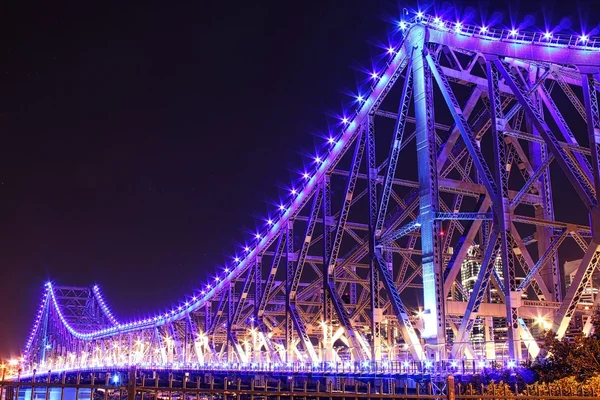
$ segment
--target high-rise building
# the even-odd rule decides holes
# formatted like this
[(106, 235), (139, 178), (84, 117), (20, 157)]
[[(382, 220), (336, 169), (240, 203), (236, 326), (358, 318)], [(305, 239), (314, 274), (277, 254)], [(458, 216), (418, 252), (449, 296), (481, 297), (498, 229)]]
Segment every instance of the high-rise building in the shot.
[[(507, 327), (506, 319), (497, 317), (490, 317), (486, 318), (478, 318), (474, 324), (471, 336), (471, 340), (474, 351), (484, 358), (490, 356), (486, 350), (488, 344), (492, 343), (492, 349), (496, 347), (496, 354), (501, 354), (503, 350), (506, 353)], [(461, 283), (464, 289), (464, 292), (470, 296), (475, 287), (482, 264), (483, 252), (479, 245), (473, 245), (468, 248), (466, 257), (461, 265)], [(484, 302), (489, 303), (503, 303), (503, 297), (498, 291), (492, 280), (488, 284), (488, 291), (485, 295)], [(495, 261), (494, 266), (496, 275), (498, 279), (503, 280), (504, 278), (501, 258), (498, 256)], [(456, 292), (451, 292), (452, 300), (459, 300)], [(523, 291), (522, 298), (527, 299), (527, 292)], [(517, 286), (523, 278), (517, 278)], [(463, 301), (469, 301), (468, 297), (460, 299)], [(486, 328), (488, 338), (486, 341)]]
[[(479, 245), (471, 245), (467, 251), (467, 255), (464, 260), (461, 266), (461, 283), (466, 293), (471, 294), (477, 281), (481, 266), (483, 256), (482, 251)], [(502, 260), (497, 256), (494, 267), (499, 278), (503, 280)], [(490, 284), (488, 288), (491, 294), (490, 302), (500, 302), (500, 298), (494, 286)], [(466, 302), (469, 299), (465, 299)]]
[[(589, 305), (593, 304), (598, 294), (600, 286), (600, 273), (597, 269), (593, 274), (592, 277), (585, 288), (581, 296), (579, 303)], [(581, 259), (578, 260), (568, 261), (564, 263), (565, 283), (566, 288), (569, 288), (575, 277), (578, 271), (579, 266), (581, 262)]]

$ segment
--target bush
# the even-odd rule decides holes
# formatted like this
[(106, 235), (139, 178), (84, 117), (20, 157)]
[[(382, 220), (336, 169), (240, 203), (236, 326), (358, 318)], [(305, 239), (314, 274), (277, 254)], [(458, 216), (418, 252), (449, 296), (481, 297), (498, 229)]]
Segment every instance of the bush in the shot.
[(572, 341), (565, 339), (560, 340), (556, 339), (553, 332), (548, 332), (542, 345), (540, 353), (530, 369), (537, 373), (541, 381), (550, 382), (557, 381), (563, 378), (572, 377), (582, 382), (596, 375), (600, 375), (600, 336), (596, 334), (586, 337), (581, 334), (576, 336)]

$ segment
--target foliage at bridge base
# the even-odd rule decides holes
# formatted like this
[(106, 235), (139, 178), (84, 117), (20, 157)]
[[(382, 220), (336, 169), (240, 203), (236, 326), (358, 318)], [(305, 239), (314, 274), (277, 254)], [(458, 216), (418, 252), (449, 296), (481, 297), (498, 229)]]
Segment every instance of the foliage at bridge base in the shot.
[(527, 362), (521, 367), (513, 369), (487, 369), (473, 378), (469, 384), (459, 387), (459, 392), (464, 395), (485, 394), (483, 395), (518, 396), (598, 396), (600, 392), (600, 333), (600, 320), (596, 319), (594, 333), (588, 336), (580, 334), (570, 338), (557, 339), (555, 333), (550, 331), (546, 334), (538, 356), (533, 362)]
[(532, 370), (538, 375), (539, 381), (546, 382), (551, 382), (566, 378), (572, 377), (579, 382), (583, 382), (595, 376), (600, 375), (600, 335), (596, 333), (587, 337), (581, 334), (576, 336), (570, 340), (565, 338), (561, 340), (557, 339), (553, 332), (548, 332), (546, 336), (539, 355), (531, 367)]

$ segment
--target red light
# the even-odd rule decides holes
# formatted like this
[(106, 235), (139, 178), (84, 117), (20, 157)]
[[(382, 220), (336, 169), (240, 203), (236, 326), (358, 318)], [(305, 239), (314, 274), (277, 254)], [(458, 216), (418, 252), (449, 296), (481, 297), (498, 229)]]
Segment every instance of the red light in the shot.
[(439, 235), (442, 236), (444, 236), (445, 232), (444, 234), (444, 231), (440, 231)]

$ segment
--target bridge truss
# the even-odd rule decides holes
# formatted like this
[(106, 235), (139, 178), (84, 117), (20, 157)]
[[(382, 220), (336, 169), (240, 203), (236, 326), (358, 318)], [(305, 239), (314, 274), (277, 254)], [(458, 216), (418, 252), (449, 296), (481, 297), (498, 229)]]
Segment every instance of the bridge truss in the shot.
[[(600, 188), (600, 120), (597, 97), (600, 43), (591, 38), (517, 32), (470, 26), (421, 14), (401, 24), (404, 34), (382, 71), (374, 72), (371, 91), (357, 99), (355, 112), (341, 120), (339, 134), (330, 139), (330, 153), (316, 157), (313, 168), (247, 249), (223, 274), (172, 310), (147, 319), (124, 323), (113, 318), (98, 289), (62, 288), (49, 283), (25, 351), (26, 367), (52, 369), (118, 364), (173, 365), (352, 362), (362, 364), (386, 361), (497, 360), (512, 363), (538, 354), (537, 342), (545, 324), (563, 338), (574, 315), (589, 315), (596, 305), (584, 307), (579, 302), (600, 260), (599, 192)], [(566, 291), (557, 254), (568, 245), (580, 251), (580, 266)], [(470, 261), (477, 265), (470, 287), (465, 287), (461, 267)], [(556, 209), (556, 189), (571, 199), (572, 210)], [(588, 321), (583, 330), (588, 334), (592, 328)]]

